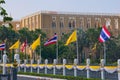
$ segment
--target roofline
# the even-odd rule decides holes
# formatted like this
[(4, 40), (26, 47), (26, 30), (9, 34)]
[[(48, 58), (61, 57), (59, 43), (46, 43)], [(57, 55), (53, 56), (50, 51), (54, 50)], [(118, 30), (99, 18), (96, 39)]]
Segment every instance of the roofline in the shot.
[(120, 18), (120, 14), (118, 13), (99, 13), (85, 12), (68, 12), (58, 11), (60, 12), (56, 11), (48, 11), (42, 10), (44, 11), (39, 11), (31, 14), (24, 17), (21, 18), (23, 19), (24, 18), (28, 18), (26, 17), (37, 15), (42, 13), (49, 14), (63, 14), (76, 15), (94, 15), (107, 16), (119, 16)]

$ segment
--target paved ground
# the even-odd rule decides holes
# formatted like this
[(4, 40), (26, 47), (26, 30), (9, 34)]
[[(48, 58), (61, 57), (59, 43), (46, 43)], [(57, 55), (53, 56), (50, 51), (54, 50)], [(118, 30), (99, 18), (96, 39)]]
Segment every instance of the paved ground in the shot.
[[(34, 78), (22, 77), (18, 77), (18, 79), (16, 80), (40, 80), (35, 78)], [(39, 79), (42, 80), (44, 79)]]
[(42, 77), (34, 76), (22, 75), (18, 75), (18, 79), (16, 80), (67, 80), (65, 79), (60, 79), (52, 78)]

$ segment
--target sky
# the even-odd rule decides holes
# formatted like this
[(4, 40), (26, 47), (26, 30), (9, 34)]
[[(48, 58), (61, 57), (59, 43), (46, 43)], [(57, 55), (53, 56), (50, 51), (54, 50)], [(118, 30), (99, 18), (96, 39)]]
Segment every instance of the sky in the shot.
[(86, 12), (95, 13), (120, 13), (120, 0), (5, 0), (6, 4), (3, 5), (3, 6), (7, 11), (7, 13), (13, 17), (13, 20), (20, 20), (21, 18), (36, 12), (41, 11), (47, 10), (48, 11), (55, 11), (62, 12), (60, 11), (67, 12), (81, 12), (88, 13)]

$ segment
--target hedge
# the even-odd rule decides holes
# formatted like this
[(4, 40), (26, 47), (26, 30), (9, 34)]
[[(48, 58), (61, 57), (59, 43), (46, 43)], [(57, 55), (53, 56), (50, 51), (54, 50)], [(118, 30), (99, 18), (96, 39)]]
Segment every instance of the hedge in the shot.
[(83, 77), (79, 77), (69, 76), (58, 75), (48, 74), (43, 74), (39, 73), (41, 74), (36, 73), (24, 72), (18, 72), (18, 74), (30, 75), (35, 76), (45, 77), (56, 78), (64, 79), (71, 80), (102, 80), (100, 79), (94, 78), (90, 78), (88, 79)]

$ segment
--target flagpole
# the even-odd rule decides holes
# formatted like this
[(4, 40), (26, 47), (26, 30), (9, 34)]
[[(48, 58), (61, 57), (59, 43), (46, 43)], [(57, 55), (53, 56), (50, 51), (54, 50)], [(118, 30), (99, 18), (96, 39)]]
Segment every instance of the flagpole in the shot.
[(41, 58), (39, 58), (41, 63), (42, 58), (41, 55), (41, 34), (39, 35), (40, 39), (40, 53), (39, 57)]
[[(76, 50), (77, 54), (77, 59), (79, 65), (79, 56), (78, 52), (79, 54), (78, 49), (78, 37), (76, 41), (76, 45), (77, 51)], [(76, 35), (77, 33), (77, 28), (76, 30)], [(76, 36), (77, 38), (77, 35)]]
[(27, 42), (27, 38), (26, 38), (25, 42), (24, 46), (25, 44), (25, 59), (28, 60), (27, 58), (26, 51)]
[(56, 58), (58, 64), (58, 40), (56, 43)]
[(2, 49), (1, 51), (1, 56), (0, 57), (2, 63)]
[(106, 46), (105, 42), (103, 43), (104, 47), (104, 64), (106, 64)]
[(39, 57), (40, 61), (40, 63), (42, 59), (41, 54), (41, 44), (40, 47), (40, 59)]

